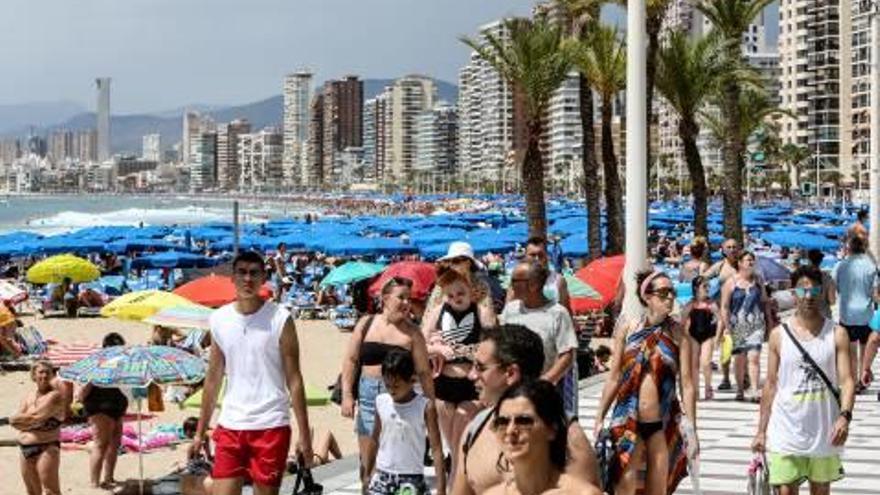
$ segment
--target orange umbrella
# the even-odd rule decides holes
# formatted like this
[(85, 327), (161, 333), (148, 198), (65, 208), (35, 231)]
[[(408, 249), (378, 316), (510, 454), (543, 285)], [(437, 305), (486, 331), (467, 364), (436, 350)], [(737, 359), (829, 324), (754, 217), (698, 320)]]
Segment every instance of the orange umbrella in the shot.
[(5, 327), (9, 325), (15, 323), (16, 319), (12, 312), (9, 310), (5, 304), (0, 303), (0, 328)]
[(609, 257), (599, 258), (576, 272), (575, 277), (592, 287), (600, 294), (601, 298), (571, 298), (572, 311), (578, 314), (585, 313), (590, 311), (603, 309), (613, 301), (617, 293), (625, 262), (624, 255)]
[[(196, 303), (206, 306), (216, 308), (232, 302), (236, 299), (236, 291), (234, 283), (230, 277), (211, 274), (182, 285), (173, 291), (176, 294)], [(269, 299), (272, 294), (272, 288), (265, 283), (260, 292), (260, 296), (264, 299)]]

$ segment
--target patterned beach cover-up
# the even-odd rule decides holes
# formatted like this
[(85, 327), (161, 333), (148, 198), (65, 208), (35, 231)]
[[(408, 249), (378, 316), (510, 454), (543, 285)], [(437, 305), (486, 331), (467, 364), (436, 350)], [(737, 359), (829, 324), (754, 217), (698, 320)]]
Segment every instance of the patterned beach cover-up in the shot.
[(672, 322), (668, 320), (655, 326), (645, 328), (644, 323), (641, 328), (627, 336), (621, 367), (622, 371), (621, 379), (612, 413), (610, 433), (615, 445), (616, 460), (612, 473), (615, 484), (620, 479), (630, 463), (637, 443), (641, 440), (637, 431), (639, 392), (643, 379), (648, 373), (652, 373), (657, 384), (664, 432), (669, 454), (669, 464), (667, 493), (673, 493), (681, 480), (687, 475), (686, 442), (681, 432), (680, 423), (682, 413), (677, 393), (676, 380), (678, 365), (679, 348), (668, 330)]

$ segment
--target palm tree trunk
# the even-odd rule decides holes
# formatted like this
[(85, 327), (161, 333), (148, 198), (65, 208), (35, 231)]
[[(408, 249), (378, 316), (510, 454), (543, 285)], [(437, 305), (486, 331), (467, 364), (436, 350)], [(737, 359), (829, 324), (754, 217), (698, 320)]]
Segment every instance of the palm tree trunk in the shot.
[(580, 72), (579, 77), (580, 113), (582, 128), (582, 160), (583, 184), (586, 204), (587, 220), (588, 259), (592, 260), (601, 257), (602, 253), (601, 226), (600, 187), (598, 176), (598, 165), (595, 152), (594, 117), (593, 110), (593, 93), (588, 81), (584, 74)]
[(695, 235), (708, 238), (708, 194), (705, 173), (697, 145), (697, 137), (699, 133), (699, 129), (694, 119), (679, 119), (679, 134), (683, 143), (686, 164), (691, 181), (694, 204), (694, 227)]
[[(724, 82), (722, 113), (723, 120), (727, 127), (727, 135), (722, 150), (722, 160), (726, 187), (722, 188), (724, 201), (723, 210), (724, 233), (725, 237), (735, 239), (742, 245), (743, 238), (742, 219), (743, 181), (742, 173), (744, 166), (742, 157), (745, 146), (741, 137), (741, 128), (739, 102), (740, 88), (738, 83), (733, 77)], [(734, 47), (735, 53), (730, 54), (732, 60), (741, 57), (739, 43), (731, 43)]]
[(623, 212), (622, 203), (621, 184), (619, 179), (617, 161), (615, 155), (612, 136), (612, 119), (613, 103), (611, 95), (604, 95), (601, 108), (602, 124), (602, 153), (603, 169), (605, 180), (605, 189), (607, 228), (607, 254), (618, 254), (623, 252), (623, 221), (622, 216)]
[(529, 231), (529, 237), (546, 237), (547, 226), (544, 196), (544, 170), (540, 150), (540, 139), (542, 127), (540, 118), (530, 118), (527, 124), (528, 131), (527, 146), (521, 170), (523, 186), (525, 191), (526, 213)]

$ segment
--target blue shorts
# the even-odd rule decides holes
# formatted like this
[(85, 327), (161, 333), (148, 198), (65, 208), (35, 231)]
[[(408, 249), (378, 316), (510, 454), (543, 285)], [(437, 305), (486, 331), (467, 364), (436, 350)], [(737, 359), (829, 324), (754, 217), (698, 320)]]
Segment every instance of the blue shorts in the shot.
[(358, 392), (357, 413), (355, 419), (355, 431), (358, 436), (371, 436), (375, 425), (376, 403), (376, 397), (381, 393), (386, 392), (383, 379), (381, 378), (361, 375), (358, 385)]

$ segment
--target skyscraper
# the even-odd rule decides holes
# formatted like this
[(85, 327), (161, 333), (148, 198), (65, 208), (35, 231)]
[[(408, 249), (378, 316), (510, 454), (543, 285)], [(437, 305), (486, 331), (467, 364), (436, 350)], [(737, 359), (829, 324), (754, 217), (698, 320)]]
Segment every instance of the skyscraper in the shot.
[(48, 143), (49, 156), (57, 163), (74, 157), (74, 145), (75, 137), (73, 132), (68, 130), (64, 129), (52, 132), (49, 136)]
[(290, 185), (307, 183), (307, 149), (309, 125), (309, 112), (312, 95), (312, 73), (304, 70), (287, 75), (284, 80), (283, 94), (284, 108), (284, 124), (283, 128), (284, 142), (283, 166), (284, 170), (284, 182)]
[(216, 131), (207, 129), (191, 137), (190, 141), (191, 151), (188, 166), (190, 173), (190, 190), (194, 192), (199, 192), (215, 187), (216, 179), (217, 155), (217, 135)]
[(421, 113), (416, 119), (415, 154), (413, 169), (415, 175), (421, 177), (422, 181), (433, 178), (439, 175), (446, 176), (454, 175), (457, 171), (458, 135), (458, 115), (456, 107), (444, 103), (440, 103), (432, 109)]
[(94, 129), (89, 129), (87, 130), (79, 131), (76, 136), (75, 152), (74, 155), (82, 162), (93, 162), (97, 161), (97, 131)]
[(202, 126), (201, 117), (198, 112), (190, 111), (186, 111), (183, 116), (181, 156), (181, 161), (184, 165), (190, 163), (191, 159), (191, 142), (201, 131)]
[(111, 156), (110, 92), (110, 88), (111, 78), (96, 78), (97, 96), (97, 159), (102, 162), (108, 160)]
[(307, 147), (307, 167), (305, 180), (303, 185), (309, 188), (316, 188), (321, 186), (324, 181), (324, 148), (323, 144), (324, 134), (324, 97), (323, 93), (317, 93), (312, 99), (310, 106), (310, 116), (309, 131)]
[(396, 80), (391, 87), (390, 108), (390, 140), (386, 153), (390, 158), (386, 166), (386, 173), (390, 172), (394, 182), (400, 185), (411, 182), (412, 172), (415, 160), (416, 124), (419, 115), (433, 108), (437, 95), (436, 85), (432, 79), (419, 75), (411, 75)]
[(142, 156), (144, 160), (150, 161), (161, 162), (161, 135), (156, 133), (152, 134), (143, 135), (142, 142)]
[(240, 178), (241, 172), (238, 153), (238, 145), (239, 135), (251, 133), (251, 125), (245, 118), (228, 123), (217, 125), (217, 185), (221, 190), (228, 191), (237, 190), (240, 184)]
[(363, 134), (363, 81), (356, 76), (347, 76), (343, 79), (327, 81), (323, 89), (323, 131), (322, 144), (323, 148), (322, 157), (322, 186), (332, 186), (336, 179), (333, 175), (333, 171), (336, 165), (338, 152), (350, 147), (361, 147)]
[(239, 190), (244, 192), (275, 191), (282, 185), (283, 177), (283, 134), (275, 128), (267, 128), (255, 133), (239, 134), (238, 139), (238, 160), (241, 172)]

